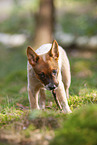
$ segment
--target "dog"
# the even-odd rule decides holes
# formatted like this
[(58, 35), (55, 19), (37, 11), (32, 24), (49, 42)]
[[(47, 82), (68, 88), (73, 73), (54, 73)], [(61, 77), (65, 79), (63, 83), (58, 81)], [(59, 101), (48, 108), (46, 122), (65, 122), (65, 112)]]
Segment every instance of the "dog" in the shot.
[(61, 46), (60, 47), (55, 39), (52, 43), (53, 44), (45, 44), (41, 46), (35, 51), (29, 46), (28, 45), (27, 51), (27, 55), (28, 61), (27, 68), (28, 86), (28, 95), (31, 109), (44, 109), (45, 107), (45, 100), (46, 98), (45, 93), (45, 89), (49, 90), (50, 91), (54, 90), (55, 91), (58, 102), (62, 108), (62, 109), (64, 112), (65, 113), (71, 113), (71, 111), (69, 107), (67, 99), (69, 96), (69, 88), (71, 81), (70, 66), (68, 58), (65, 51), (64, 50)]

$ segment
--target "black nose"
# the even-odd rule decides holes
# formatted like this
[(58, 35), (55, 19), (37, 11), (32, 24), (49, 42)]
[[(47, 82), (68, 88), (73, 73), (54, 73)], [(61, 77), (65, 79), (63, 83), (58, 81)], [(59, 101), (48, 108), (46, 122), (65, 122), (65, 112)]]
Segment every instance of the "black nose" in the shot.
[(50, 90), (54, 90), (57, 86), (58, 88), (58, 85), (52, 84), (50, 83), (48, 86)]
[(50, 90), (54, 90), (56, 87), (54, 84), (53, 86), (49, 86), (49, 88)]

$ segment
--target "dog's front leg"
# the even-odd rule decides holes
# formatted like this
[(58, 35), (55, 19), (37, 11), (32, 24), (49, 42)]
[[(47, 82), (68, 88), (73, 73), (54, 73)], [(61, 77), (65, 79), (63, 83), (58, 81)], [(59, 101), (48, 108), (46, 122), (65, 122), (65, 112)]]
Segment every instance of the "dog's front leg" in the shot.
[(40, 89), (39, 96), (40, 97), (39, 100), (39, 105), (41, 109), (45, 109), (45, 98), (46, 100), (45, 90), (44, 89)]
[(56, 95), (61, 106), (65, 114), (66, 113), (71, 113), (71, 111), (68, 104), (65, 91), (63, 82), (61, 81), (57, 89), (56, 90)]
[(31, 109), (40, 109), (38, 103), (38, 91), (36, 91), (33, 89), (28, 88), (28, 95)]

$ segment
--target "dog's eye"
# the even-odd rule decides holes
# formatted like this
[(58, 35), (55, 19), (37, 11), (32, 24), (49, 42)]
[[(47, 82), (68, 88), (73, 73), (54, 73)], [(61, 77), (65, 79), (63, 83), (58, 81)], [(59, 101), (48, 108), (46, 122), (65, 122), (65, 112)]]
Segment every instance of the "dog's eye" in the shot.
[(57, 74), (57, 70), (53, 70), (52, 73), (52, 75), (56, 75)]
[(44, 78), (45, 76), (44, 72), (41, 72), (40, 75), (41, 78)]

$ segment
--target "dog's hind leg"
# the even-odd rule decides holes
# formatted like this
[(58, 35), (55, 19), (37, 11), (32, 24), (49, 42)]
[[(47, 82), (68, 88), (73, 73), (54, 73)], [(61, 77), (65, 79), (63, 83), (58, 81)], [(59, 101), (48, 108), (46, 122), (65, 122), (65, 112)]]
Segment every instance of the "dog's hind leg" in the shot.
[(40, 89), (39, 96), (39, 105), (41, 109), (45, 109), (45, 98), (46, 100), (45, 90), (44, 89)]
[[(69, 98), (69, 89), (71, 81), (71, 75), (69, 70), (66, 70), (63, 66), (62, 68), (62, 79), (64, 86), (66, 94), (66, 97)], [(67, 69), (68, 69), (68, 68), (67, 67)]]
[(62, 63), (61, 74), (62, 72), (62, 79), (64, 86), (66, 94), (66, 97), (69, 98), (69, 89), (71, 81), (70, 67), (68, 58), (67, 58), (66, 54), (63, 54)]

